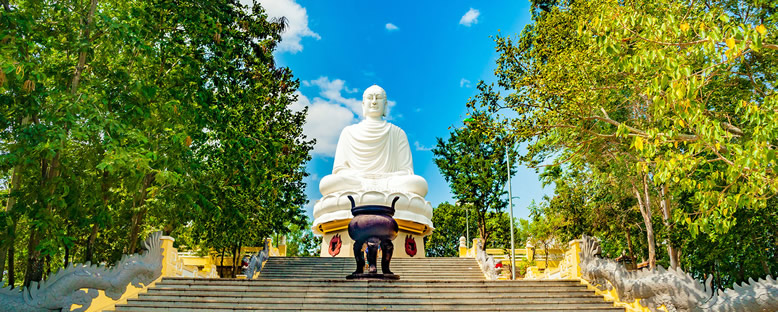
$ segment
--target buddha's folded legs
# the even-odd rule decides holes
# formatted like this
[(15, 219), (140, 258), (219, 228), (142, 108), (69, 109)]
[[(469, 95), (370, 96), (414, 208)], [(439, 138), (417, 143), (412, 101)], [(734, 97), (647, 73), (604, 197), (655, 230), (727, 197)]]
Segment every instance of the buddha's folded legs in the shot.
[(423, 197), (427, 195), (428, 190), (428, 186), (426, 180), (420, 176), (416, 175), (405, 175), (403, 176), (392, 176), (387, 179), (387, 185), (389, 190), (396, 190), (413, 193), (419, 195)]
[(362, 180), (349, 176), (343, 175), (339, 175), (331, 174), (333, 175), (328, 175), (322, 178), (319, 185), (321, 194), (325, 196), (334, 192), (350, 190), (354, 191), (362, 189)]
[(321, 194), (326, 195), (336, 192), (341, 191), (379, 190), (384, 191), (398, 191), (412, 193), (422, 196), (426, 196), (428, 189), (428, 185), (424, 178), (417, 175), (390, 176), (379, 178), (371, 178), (343, 175), (334, 174), (323, 177), (319, 185)]

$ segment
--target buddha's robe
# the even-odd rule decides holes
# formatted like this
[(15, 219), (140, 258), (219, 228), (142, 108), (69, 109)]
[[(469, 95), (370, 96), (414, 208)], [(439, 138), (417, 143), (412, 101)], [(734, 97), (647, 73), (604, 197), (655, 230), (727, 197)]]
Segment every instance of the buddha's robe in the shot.
[(341, 133), (338, 143), (334, 160), (333, 173), (323, 178), (320, 183), (320, 190), (323, 196), (339, 191), (380, 190), (409, 192), (417, 194), (423, 197), (427, 192), (427, 183), (422, 177), (414, 175), (411, 152), (405, 132), (400, 128), (385, 121), (378, 121), (364, 120), (358, 124), (347, 126)]

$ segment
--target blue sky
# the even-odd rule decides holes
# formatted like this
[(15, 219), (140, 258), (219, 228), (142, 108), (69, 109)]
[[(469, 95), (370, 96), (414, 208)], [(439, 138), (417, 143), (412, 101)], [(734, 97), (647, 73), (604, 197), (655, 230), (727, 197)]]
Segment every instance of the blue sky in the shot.
[[(389, 104), (388, 120), (405, 130), (412, 149), (415, 173), (425, 178), (430, 186), (427, 198), (434, 207), (445, 200), (453, 203), (451, 190), (433, 162), (433, 155), (429, 149), (434, 146), (437, 137), (447, 138), (451, 127), (461, 127), (466, 111), (465, 102), (477, 92), (475, 85), (480, 79), (493, 83), (496, 54), (491, 36), (499, 34), (516, 36), (530, 20), (529, 2), (509, 1), (380, 1), (260, 0), (271, 17), (286, 16), (289, 26), (275, 55), (279, 65), (290, 67), (301, 83), (297, 107), (309, 106), (309, 117), (304, 127), (306, 135), (317, 139), (312, 161), (308, 164), (307, 194), (310, 200), (305, 209), (311, 217), (313, 204), (319, 198), (318, 183), (323, 176), (331, 173), (335, 146), (341, 129), (360, 120), (362, 91), (374, 83), (386, 89)], [(525, 219), (529, 213), (527, 207), (532, 200), (540, 201), (544, 194), (553, 193), (551, 188), (542, 189), (534, 170), (520, 167), (517, 176), (512, 179), (514, 196), (520, 196), (514, 203), (514, 214)]]

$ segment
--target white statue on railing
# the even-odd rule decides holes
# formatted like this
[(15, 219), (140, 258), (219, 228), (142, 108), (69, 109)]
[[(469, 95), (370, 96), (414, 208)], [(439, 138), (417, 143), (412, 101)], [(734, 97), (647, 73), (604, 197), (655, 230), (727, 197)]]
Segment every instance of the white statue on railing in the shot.
[(348, 126), (342, 130), (337, 146), (332, 173), (322, 178), (319, 188), (323, 198), (317, 202), (314, 208), (314, 231), (318, 231), (317, 226), (331, 221), (351, 218), (350, 206), (346, 196), (351, 195), (358, 201), (357, 205), (377, 204), (386, 206), (390, 202), (389, 198), (401, 197), (396, 206), (395, 219), (410, 221), (427, 226), (426, 234), (432, 230), (432, 208), (424, 198), (428, 190), (427, 182), (420, 176), (414, 174), (410, 147), (405, 132), (398, 127), (384, 120), (387, 103), (387, 96), (383, 88), (374, 85), (364, 90), (362, 106), (364, 118), (360, 123)]

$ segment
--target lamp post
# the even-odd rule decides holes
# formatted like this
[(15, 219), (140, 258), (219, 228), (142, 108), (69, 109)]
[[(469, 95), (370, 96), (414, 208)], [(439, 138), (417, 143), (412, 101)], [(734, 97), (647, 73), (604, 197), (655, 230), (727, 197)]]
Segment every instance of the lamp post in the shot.
[(507, 164), (508, 186), (509, 207), (510, 225), (511, 249), (511, 279), (515, 281), (515, 268), (516, 270), (515, 261), (514, 230), (513, 217), (512, 192), (511, 181), (511, 177), (510, 152), (510, 148), (506, 148)]

